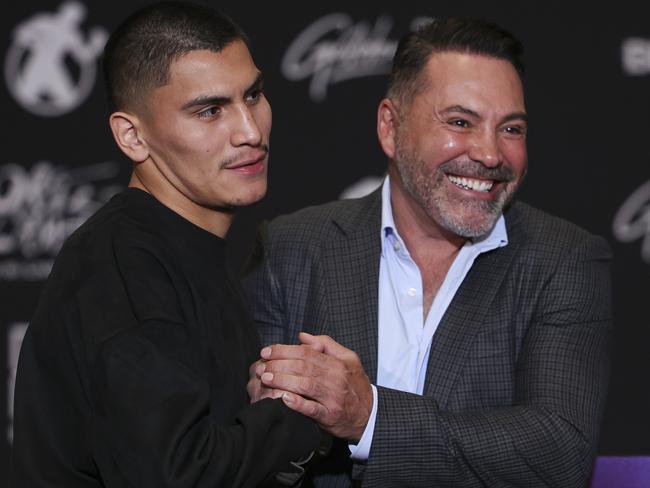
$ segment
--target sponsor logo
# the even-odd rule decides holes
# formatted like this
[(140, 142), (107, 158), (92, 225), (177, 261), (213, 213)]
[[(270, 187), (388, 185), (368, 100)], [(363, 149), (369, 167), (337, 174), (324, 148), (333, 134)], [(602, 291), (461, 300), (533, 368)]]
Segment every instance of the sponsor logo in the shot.
[(13, 441), (13, 411), (15, 384), (17, 367), (20, 350), (23, 338), (27, 329), (28, 324), (23, 322), (11, 324), (7, 329), (7, 372), (8, 376), (7, 381), (7, 404), (8, 426), (7, 434), (9, 443)]
[(119, 171), (118, 163), (110, 161), (73, 169), (57, 166), (47, 160), (36, 163), (31, 169), (12, 163), (0, 166), (0, 281), (43, 281), (49, 274), (55, 257), (64, 241), (72, 232), (113, 195), (123, 187), (113, 182)]
[[(361, 77), (386, 74), (390, 72), (393, 56), (397, 46), (397, 40), (388, 38), (393, 25), (393, 19), (385, 14), (373, 21), (362, 21), (355, 23), (351, 17), (344, 13), (331, 13), (317, 20), (300, 33), (287, 50), (282, 60), (281, 69), (284, 76), (291, 81), (298, 81), (311, 78), (309, 91), (311, 99), (317, 103), (325, 100), (329, 86), (342, 81)], [(416, 28), (433, 19), (426, 17), (416, 17), (411, 23), (411, 28)]]
[(67, 1), (61, 5), (55, 13), (40, 12), (19, 24), (13, 32), (12, 42), (5, 60), (5, 76), (9, 91), (15, 99), (25, 110), (40, 116), (60, 116), (73, 110), (84, 101), (94, 86), (96, 74), (96, 62), (108, 38), (107, 30), (99, 27), (92, 28), (87, 38), (79, 27), (86, 15), (86, 8), (82, 3), (75, 1)]
[(650, 74), (650, 39), (633, 37), (625, 39), (622, 44), (622, 64), (623, 70), (627, 75), (634, 76), (642, 76)]
[(650, 181), (648, 181), (631, 194), (622, 205), (615, 216), (613, 224), (613, 234), (620, 242), (629, 243), (640, 239), (642, 242), (641, 255), (643, 262), (650, 263)]
[(348, 199), (359, 198), (369, 194), (376, 189), (383, 183), (384, 177), (372, 176), (367, 176), (349, 186), (340, 194), (339, 199)]

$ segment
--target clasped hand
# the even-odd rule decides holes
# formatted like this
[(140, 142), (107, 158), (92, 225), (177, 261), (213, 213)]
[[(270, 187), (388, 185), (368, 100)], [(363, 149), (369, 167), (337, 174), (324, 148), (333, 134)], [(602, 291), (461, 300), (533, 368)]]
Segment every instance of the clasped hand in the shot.
[(261, 358), (250, 367), (250, 378), (247, 389), (252, 402), (268, 397), (281, 398), (288, 407), (314, 419), (324, 430), (337, 437), (356, 442), (361, 438), (372, 409), (373, 398), (370, 383), (357, 354), (339, 344), (327, 336), (315, 336), (305, 333), (299, 333), (300, 345), (274, 345), (266, 347), (261, 351)]

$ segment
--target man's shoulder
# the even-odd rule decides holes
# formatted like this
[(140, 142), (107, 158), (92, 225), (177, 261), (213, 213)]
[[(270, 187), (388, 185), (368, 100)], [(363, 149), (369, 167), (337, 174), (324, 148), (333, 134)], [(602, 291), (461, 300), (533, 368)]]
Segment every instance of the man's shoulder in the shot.
[(161, 248), (160, 231), (157, 231), (152, 219), (133, 210), (135, 204), (125, 191), (116, 195), (103, 205), (71, 234), (64, 243), (57, 257), (55, 264), (56, 268), (78, 269), (80, 273), (86, 274), (114, 267), (114, 260), (117, 250), (145, 247), (152, 250)]
[(94, 245), (101, 246), (108, 244), (113, 240), (111, 236), (118, 235), (135, 235), (144, 228), (135, 221), (125, 209), (125, 193), (119, 193), (103, 205), (71, 234), (65, 242), (60, 254)]
[(554, 215), (521, 201), (516, 201), (505, 213), (505, 217), (509, 241), (523, 247), (543, 249), (549, 252), (568, 252), (577, 247), (588, 243), (608, 247), (606, 241), (601, 237), (594, 234), (570, 221)]
[(353, 199), (339, 200), (303, 208), (292, 213), (277, 217), (268, 224), (269, 238), (278, 238), (282, 236), (289, 238), (303, 237), (308, 238), (320, 238), (333, 234), (350, 232), (361, 226), (380, 225), (381, 198), (379, 193), (374, 192), (364, 197)]

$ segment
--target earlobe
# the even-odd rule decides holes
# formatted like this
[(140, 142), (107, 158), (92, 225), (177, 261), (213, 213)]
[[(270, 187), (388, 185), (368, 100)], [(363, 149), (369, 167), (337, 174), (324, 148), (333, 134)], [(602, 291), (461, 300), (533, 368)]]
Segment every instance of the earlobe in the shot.
[(385, 97), (380, 103), (378, 107), (377, 118), (377, 131), (380, 144), (385, 154), (391, 159), (393, 159), (395, 154), (395, 143), (396, 125), (399, 123), (397, 110), (393, 102), (389, 99)]
[(149, 152), (146, 144), (142, 138), (139, 128), (138, 120), (136, 116), (123, 112), (115, 112), (110, 115), (109, 122), (113, 136), (119, 148), (123, 151), (125, 155), (135, 163), (141, 163), (149, 157)]

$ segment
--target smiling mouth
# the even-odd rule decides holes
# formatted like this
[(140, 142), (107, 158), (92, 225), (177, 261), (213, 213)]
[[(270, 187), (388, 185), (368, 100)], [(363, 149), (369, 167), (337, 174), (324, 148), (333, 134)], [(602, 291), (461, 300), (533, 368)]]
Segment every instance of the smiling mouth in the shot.
[(470, 190), (482, 193), (488, 193), (492, 189), (496, 182), (495, 180), (484, 180), (458, 176), (454, 175), (447, 175), (449, 181), (453, 184), (458, 187), (466, 190)]

